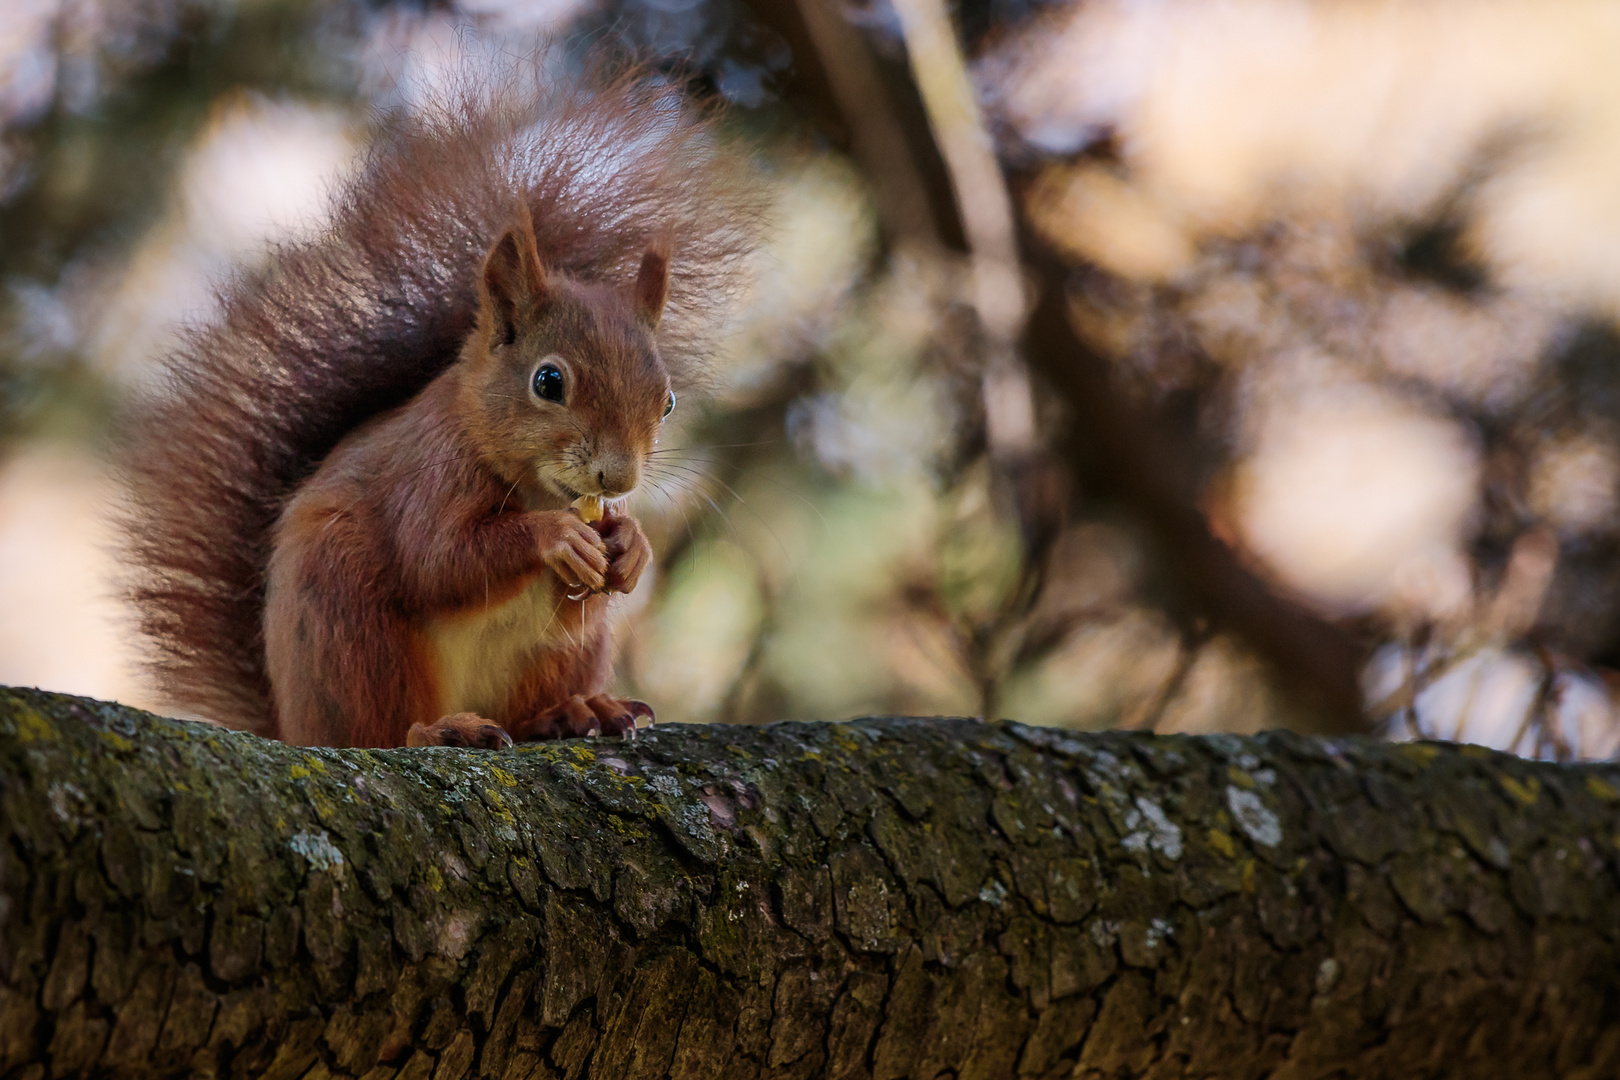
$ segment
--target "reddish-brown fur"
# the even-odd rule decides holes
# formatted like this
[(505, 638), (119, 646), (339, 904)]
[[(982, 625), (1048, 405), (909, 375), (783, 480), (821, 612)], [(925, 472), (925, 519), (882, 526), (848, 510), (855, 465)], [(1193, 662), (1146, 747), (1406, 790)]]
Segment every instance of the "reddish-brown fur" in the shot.
[[(607, 489), (638, 477), (669, 386), (688, 386), (741, 274), (758, 218), (758, 188), (716, 148), (712, 128), (671, 111), (663, 89), (626, 78), (586, 92), (470, 86), (455, 105), (399, 123), (341, 195), (331, 229), (318, 241), (278, 251), (270, 266), (226, 285), (217, 321), (192, 331), (167, 367), (168, 385), (135, 412), (124, 454), (130, 497), (125, 529), (142, 627), (155, 647), (152, 668), (173, 704), (239, 726), (300, 741), (397, 746), (413, 723), (434, 722), (445, 702), (430, 633), (542, 586), (561, 596), (553, 548), (583, 542), (561, 522), (568, 493), (533, 477), (534, 462), (560, 454), (577, 490), (587, 459)], [(550, 732), (604, 686), (610, 661), (606, 596), (557, 603), (555, 628), (571, 635), (571, 648), (536, 648), (491, 716), (519, 737)], [(513, 265), (522, 267), (540, 293), (562, 299), (524, 327), (524, 342), (569, 343), (570, 409), (536, 426), (531, 402), (512, 392), (512, 375), (535, 358), (486, 348)], [(645, 557), (638, 527), (620, 514), (602, 522), (606, 587), (632, 587)], [(517, 212), (519, 252), (483, 261)], [(266, 586), (271, 577), (298, 598), (267, 615)], [(660, 324), (653, 293), (669, 299)]]
[[(592, 530), (566, 507), (580, 492), (617, 498), (635, 489), (660, 427), (672, 383), (653, 340), (667, 292), (667, 259), (660, 250), (648, 251), (629, 290), (575, 282), (543, 265), (528, 215), (521, 211), (484, 260), (479, 317), (458, 361), (408, 404), (346, 437), (293, 496), (272, 539), (265, 617), (265, 641), (278, 737), (302, 744), (381, 746), (499, 740), (499, 729), (518, 739), (602, 731), (621, 733), (634, 725), (633, 705), (602, 697), (610, 671), (609, 598), (582, 590), (630, 591), (646, 558), (646, 542), (634, 520), (613, 512)], [(566, 404), (548, 402), (530, 390), (534, 371), (546, 365), (566, 374)], [(474, 655), (467, 643), (493, 642), (487, 655)]]
[(564, 649), (537, 648), (503, 708), (488, 717), (520, 740), (534, 735), (545, 712), (573, 695), (600, 694), (611, 671), (607, 596), (594, 594), (577, 603), (566, 600), (566, 586), (542, 564), (546, 519), (527, 502), (561, 514), (568, 501), (519, 490), (490, 469), (457, 411), (458, 369), (452, 368), (414, 401), (343, 443), (293, 501), (277, 533), (271, 567), (271, 581), (306, 593), (300, 601), (272, 597), (266, 633), (273, 683), (278, 689), (276, 735), (296, 743), (354, 746), (401, 746), (413, 724), (430, 724), (448, 711), (422, 624), (433, 616), (471, 615), (506, 602), (537, 577), (549, 579), (557, 609), (555, 629), (571, 643)]

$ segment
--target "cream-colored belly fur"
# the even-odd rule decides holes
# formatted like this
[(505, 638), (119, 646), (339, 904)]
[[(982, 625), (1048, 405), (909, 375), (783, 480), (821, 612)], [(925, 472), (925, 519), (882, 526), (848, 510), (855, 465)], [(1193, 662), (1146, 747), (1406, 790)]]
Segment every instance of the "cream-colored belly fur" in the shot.
[(442, 617), (429, 623), (426, 634), (437, 655), (442, 713), (472, 712), (493, 718), (506, 702), (513, 687), (536, 648), (562, 640), (567, 634), (557, 617), (557, 600), (552, 575), (543, 574), (506, 603), (473, 613)]

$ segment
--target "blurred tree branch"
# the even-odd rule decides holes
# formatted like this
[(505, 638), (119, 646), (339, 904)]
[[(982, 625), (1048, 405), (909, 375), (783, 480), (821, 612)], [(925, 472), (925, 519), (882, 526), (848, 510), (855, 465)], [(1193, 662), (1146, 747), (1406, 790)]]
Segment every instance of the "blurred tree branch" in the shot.
[(1165, 551), (1164, 565), (1189, 607), (1208, 618), (1213, 628), (1234, 631), (1273, 667), (1282, 684), (1306, 711), (1309, 729), (1325, 732), (1367, 731), (1358, 680), (1364, 651), (1346, 631), (1298, 603), (1277, 594), (1219, 540), (1179, 479), (1185, 472), (1174, 457), (1175, 438), (1116, 388), (1108, 361), (1078, 337), (1069, 319), (1067, 285), (1071, 271), (1028, 229), (1024, 237), (1027, 265), (1035, 272), (1039, 291), (1023, 341), (1024, 353), (1034, 371), (1055, 390), (1072, 413), (1068, 460), (1084, 490), (1113, 495), (1145, 524)]
[(833, 98), (850, 135), (851, 151), (873, 185), (881, 223), (892, 244), (919, 243), (927, 247), (939, 246), (941, 237), (930, 212), (926, 184), (908, 145), (906, 133), (884, 85), (882, 72), (860, 34), (825, 0), (798, 0), (796, 7), (802, 21), (812, 59), (819, 61), (825, 92)]
[[(1191, 496), (1183, 490), (1172, 436), (1115, 388), (1108, 362), (1082, 341), (1069, 323), (1065, 290), (1069, 269), (1027, 228), (1001, 237), (993, 214), (977, 213), (995, 201), (975, 167), (975, 146), (990, 147), (982, 123), (951, 111), (952, 93), (966, 80), (953, 39), (942, 45), (937, 35), (946, 15), (936, 0), (906, 0), (901, 13), (907, 41), (923, 46), (912, 56), (917, 84), (907, 90), (923, 100), (935, 134), (934, 151), (953, 183), (959, 220), (972, 255), (1012, 260), (1035, 277), (1040, 296), (1021, 341), (1025, 361), (1057, 391), (1074, 421), (1064, 462), (1085, 493), (1112, 495), (1146, 527), (1167, 556), (1170, 576), (1191, 623), (1203, 618), (1211, 631), (1228, 630), (1243, 639), (1270, 665), (1317, 730), (1338, 732), (1367, 730), (1358, 682), (1364, 652), (1348, 633), (1293, 600), (1278, 595), (1216, 537)], [(998, 456), (992, 431), (988, 442), (1018, 508), (1031, 572), (1037, 574), (1062, 518), (1060, 480), (1052, 453), (1017, 452), (1016, 445)], [(875, 93), (873, 84), (850, 74), (860, 66), (845, 59), (829, 64), (824, 50), (820, 56), (830, 79), (854, 79), (835, 95), (853, 125), (859, 94)], [(819, 33), (817, 45), (839, 40), (841, 49), (855, 49), (860, 37), (846, 24), (840, 31)], [(822, 0), (801, 0), (801, 10), (816, 9), (814, 19), (841, 18)], [(953, 71), (929, 74), (945, 52), (958, 58)], [(871, 104), (873, 115), (900, 116), (906, 112)], [(971, 200), (976, 220), (968, 223), (963, 200)], [(998, 173), (990, 187), (1007, 195)], [(986, 331), (994, 331), (996, 315), (984, 320)], [(931, 91), (921, 84), (930, 77), (938, 83)], [(1025, 612), (1026, 604), (1009, 613), (1013, 619)], [(947, 134), (956, 145), (943, 146)]]

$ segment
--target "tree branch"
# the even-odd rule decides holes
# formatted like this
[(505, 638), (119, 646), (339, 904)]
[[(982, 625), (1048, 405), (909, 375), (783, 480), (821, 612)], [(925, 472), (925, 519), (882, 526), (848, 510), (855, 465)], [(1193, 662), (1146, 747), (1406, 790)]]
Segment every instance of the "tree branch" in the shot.
[(0, 1075), (355, 1077), (620, 1077), (1613, 1076), (1620, 1067), (1619, 767), (1538, 765), (1472, 748), (1317, 741), (1295, 736), (1184, 738), (1074, 733), (946, 720), (657, 728), (636, 742), (561, 742), (507, 752), (310, 750), (56, 694), (0, 690)]

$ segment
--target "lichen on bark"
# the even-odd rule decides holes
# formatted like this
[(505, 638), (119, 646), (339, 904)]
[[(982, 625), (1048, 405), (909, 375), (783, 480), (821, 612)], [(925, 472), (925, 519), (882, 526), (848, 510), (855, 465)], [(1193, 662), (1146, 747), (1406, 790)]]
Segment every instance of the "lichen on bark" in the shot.
[(62, 695), (0, 689), (0, 1077), (75, 1075), (412, 1078), (849, 1077), (1608, 1077), (1620, 1075), (1620, 768), (1532, 763), (1469, 747), (1303, 739), (1080, 734), (966, 720), (892, 718), (766, 728), (663, 726), (631, 742), (555, 742), (506, 751), (305, 749)]

